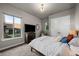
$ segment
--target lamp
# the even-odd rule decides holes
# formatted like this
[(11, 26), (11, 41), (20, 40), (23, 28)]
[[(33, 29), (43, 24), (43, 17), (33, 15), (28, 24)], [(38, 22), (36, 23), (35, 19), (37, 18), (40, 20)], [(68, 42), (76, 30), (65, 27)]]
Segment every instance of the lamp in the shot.
[(44, 10), (44, 4), (41, 4), (41, 8), (40, 9), (42, 13)]
[(70, 33), (71, 34), (75, 35), (73, 36), (78, 36), (78, 31), (76, 30), (71, 30)]

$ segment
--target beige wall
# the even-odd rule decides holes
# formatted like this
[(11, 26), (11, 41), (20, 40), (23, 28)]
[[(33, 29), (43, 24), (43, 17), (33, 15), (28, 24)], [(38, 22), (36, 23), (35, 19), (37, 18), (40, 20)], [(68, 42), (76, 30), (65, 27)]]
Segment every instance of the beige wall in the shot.
[[(38, 18), (27, 13), (21, 10), (19, 10), (19, 9), (12, 6), (8, 4), (0, 4), (0, 51), (1, 49), (5, 49), (5, 48), (13, 46), (19, 44), (24, 43), (24, 24), (29, 24), (34, 25), (39, 24), (40, 28), (39, 30), (36, 30), (36, 36), (38, 37), (41, 30), (41, 20)], [(3, 18), (2, 13), (6, 13), (12, 15), (22, 17), (22, 21), (23, 27), (22, 25), (23, 30), (22, 28), (23, 32), (22, 30), (23, 36), (23, 38), (15, 39), (10, 40), (2, 41), (3, 40), (2, 37), (3, 33), (2, 35), (3, 29)]]

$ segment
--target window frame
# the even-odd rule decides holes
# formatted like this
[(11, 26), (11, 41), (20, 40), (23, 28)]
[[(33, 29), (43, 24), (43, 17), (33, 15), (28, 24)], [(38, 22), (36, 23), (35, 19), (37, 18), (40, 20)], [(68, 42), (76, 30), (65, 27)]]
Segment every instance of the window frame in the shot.
[[(2, 37), (2, 41), (11, 40), (16, 39), (23, 38), (23, 37), (22, 33), (23, 35), (22, 30), (22, 17), (20, 17), (12, 15), (5, 13), (2, 14), (3, 18), (3, 26)], [(4, 27), (5, 23), (4, 25), (5, 19), (5, 15), (8, 15), (13, 17), (13, 34), (12, 38), (4, 38)], [(21, 20), (21, 36), (19, 37), (15, 37), (14, 34), (14, 17), (20, 18)]]

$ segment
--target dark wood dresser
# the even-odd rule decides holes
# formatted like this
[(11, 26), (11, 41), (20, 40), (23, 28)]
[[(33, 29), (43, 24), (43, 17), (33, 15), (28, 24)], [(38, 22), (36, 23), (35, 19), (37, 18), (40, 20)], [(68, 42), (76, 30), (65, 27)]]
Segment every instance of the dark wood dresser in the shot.
[(27, 41), (26, 43), (30, 43), (34, 38), (35, 40), (36, 34), (35, 36), (35, 32), (28, 32), (27, 35), (27, 39), (26, 37)]

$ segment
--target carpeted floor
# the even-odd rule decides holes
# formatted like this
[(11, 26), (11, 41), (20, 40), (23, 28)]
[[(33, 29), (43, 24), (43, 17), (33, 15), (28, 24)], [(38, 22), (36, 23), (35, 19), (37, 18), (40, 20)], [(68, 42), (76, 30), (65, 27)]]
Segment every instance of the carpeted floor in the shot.
[(40, 54), (34, 51), (35, 52), (31, 52), (31, 50), (30, 46), (29, 46), (26, 44), (20, 46), (7, 50), (6, 50), (2, 52), (0, 52), (0, 56), (42, 56)]

